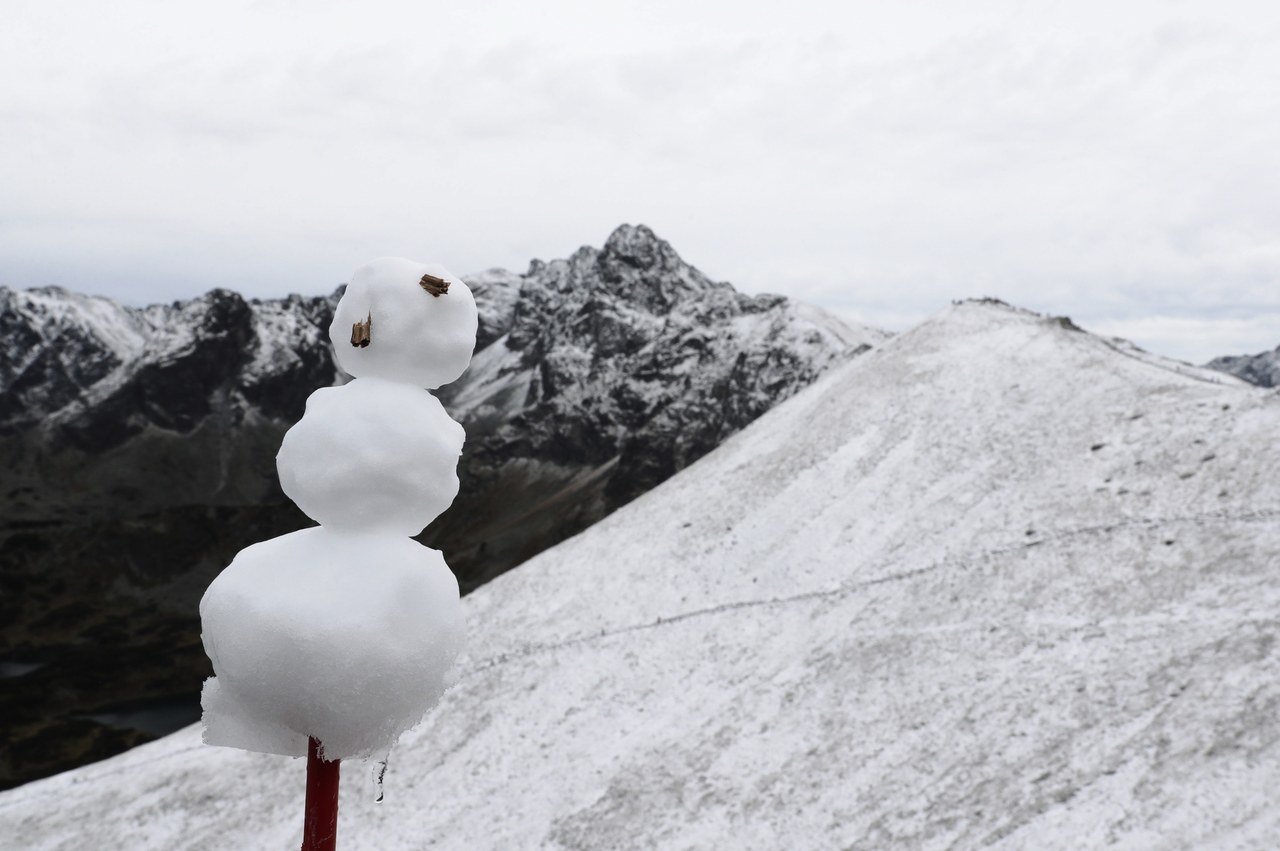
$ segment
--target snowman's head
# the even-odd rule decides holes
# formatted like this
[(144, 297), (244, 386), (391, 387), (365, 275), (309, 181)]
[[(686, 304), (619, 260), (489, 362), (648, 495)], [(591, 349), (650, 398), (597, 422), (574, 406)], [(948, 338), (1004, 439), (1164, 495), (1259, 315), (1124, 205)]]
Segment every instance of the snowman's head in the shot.
[(418, 263), (401, 258), (380, 258), (357, 269), (337, 307), (329, 332), (341, 368), (355, 377), (379, 378), (433, 389), (456, 380), (468, 366), (475, 344), (478, 315), (472, 294), (464, 282), (440, 265)]

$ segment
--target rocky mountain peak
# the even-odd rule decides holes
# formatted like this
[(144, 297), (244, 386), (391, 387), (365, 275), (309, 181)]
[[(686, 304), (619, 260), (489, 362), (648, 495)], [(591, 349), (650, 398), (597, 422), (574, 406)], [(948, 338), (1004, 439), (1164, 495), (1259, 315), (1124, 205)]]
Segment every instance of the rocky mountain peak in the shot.
[(607, 239), (597, 261), (603, 271), (612, 271), (621, 266), (644, 272), (655, 273), (677, 270), (685, 264), (668, 242), (656, 236), (652, 230), (643, 224), (637, 225), (624, 224), (615, 229)]
[(600, 279), (613, 292), (650, 310), (666, 311), (689, 295), (702, 293), (717, 286), (699, 271), (681, 259), (669, 243), (661, 239), (644, 225), (622, 225), (611, 234), (595, 260)]
[[(482, 336), (510, 334), (504, 342), (508, 348), (525, 353), (526, 363), (549, 360), (553, 365), (563, 359), (594, 363), (635, 354), (658, 335), (714, 326), (735, 316), (781, 308), (787, 301), (771, 295), (752, 297), (738, 293), (727, 283), (714, 282), (680, 257), (672, 247), (644, 225), (624, 225), (614, 230), (602, 248), (582, 247), (567, 259), (533, 263), (523, 276), (513, 276), (502, 283), (519, 287), (519, 293), (508, 296), (509, 309), (502, 316), (481, 317)], [(497, 272), (488, 272), (484, 284), (495, 285)]]
[(593, 512), (607, 513), (687, 465), (782, 398), (804, 386), (831, 365), (881, 341), (887, 335), (870, 329), (851, 327), (820, 310), (799, 307), (777, 295), (748, 296), (707, 278), (644, 225), (616, 228), (600, 250), (584, 246), (567, 259), (533, 264), (523, 276), (494, 270), (470, 278), (481, 310), (481, 348), (467, 377), (442, 391), (442, 400), (469, 429), (469, 450), (480, 456), (509, 457), (512, 452), (551, 461), (568, 469), (599, 469)]

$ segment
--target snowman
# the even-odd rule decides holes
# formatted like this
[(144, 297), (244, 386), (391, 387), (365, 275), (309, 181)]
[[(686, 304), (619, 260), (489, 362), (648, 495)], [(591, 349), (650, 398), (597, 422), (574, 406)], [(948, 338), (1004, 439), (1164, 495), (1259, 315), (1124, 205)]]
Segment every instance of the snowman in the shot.
[(345, 385), (319, 389), (308, 398), (304, 416), (285, 436), (276, 461), (282, 489), (318, 525), (246, 547), (210, 585), (200, 604), (203, 643), (216, 671), (202, 692), (205, 743), (290, 756), (307, 756), (309, 740), (316, 740), (325, 760), (380, 757), (440, 699), (465, 634), (457, 582), (440, 553), (410, 539), (447, 508), (459, 490), (456, 468), (465, 433), (429, 391), (458, 378), (470, 362), (477, 328), (476, 306), (467, 285), (442, 267), (385, 257), (357, 270), (338, 305), (329, 333), (341, 367), (355, 379)]

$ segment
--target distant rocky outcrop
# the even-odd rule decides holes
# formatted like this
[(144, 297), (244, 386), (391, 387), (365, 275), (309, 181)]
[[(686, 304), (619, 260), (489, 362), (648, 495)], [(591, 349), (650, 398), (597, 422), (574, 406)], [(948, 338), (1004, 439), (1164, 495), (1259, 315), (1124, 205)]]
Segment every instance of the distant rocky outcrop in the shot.
[[(212, 577), (247, 544), (311, 524), (279, 491), (273, 458), (312, 390), (342, 381), (326, 337), (337, 295), (254, 301), (221, 289), (191, 301), (137, 308), (54, 288), (19, 291), (0, 288), (0, 451), (6, 470), (0, 494), (0, 676), (7, 676), (0, 707), (6, 734), (0, 749), (0, 785), (8, 785), (118, 751), (155, 733), (102, 722), (171, 710), (176, 724), (191, 706), (208, 666), (199, 643), (196, 603)], [(599, 249), (583, 247), (566, 260), (534, 261), (523, 275), (497, 269), (469, 277), (481, 315), (477, 351), (468, 374), (440, 394), (453, 416), (467, 427), (459, 500), (421, 538), (444, 551), (466, 591), (591, 524), (686, 466), (830, 367), (872, 347), (886, 336), (776, 295), (746, 296), (701, 274), (644, 226), (622, 226)]]
[(583, 247), (566, 260), (534, 261), (523, 276), (499, 270), (468, 277), (481, 311), (478, 352), (464, 378), (440, 391), (445, 405), (467, 428), (462, 490), (455, 506), (425, 536), (441, 545), (470, 588), (583, 528), (687, 466), (778, 402), (814, 380), (823, 370), (884, 340), (884, 332), (852, 327), (821, 311), (776, 295), (746, 296), (724, 283), (711, 281), (643, 226), (622, 226), (598, 249)]
[(1280, 386), (1280, 345), (1275, 350), (1262, 352), (1254, 355), (1226, 356), (1216, 358), (1205, 365), (1210, 368), (1229, 373), (1253, 384), (1264, 387), (1273, 387)]

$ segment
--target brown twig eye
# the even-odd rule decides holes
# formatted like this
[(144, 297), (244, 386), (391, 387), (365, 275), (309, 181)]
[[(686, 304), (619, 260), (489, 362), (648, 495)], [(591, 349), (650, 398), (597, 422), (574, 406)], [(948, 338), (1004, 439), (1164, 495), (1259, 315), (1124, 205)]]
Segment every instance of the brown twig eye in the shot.
[(439, 277), (428, 274), (424, 274), (419, 283), (422, 288), (434, 297), (438, 297), (448, 293), (449, 285), (448, 281)]
[(353, 323), (351, 337), (351, 346), (362, 348), (369, 346), (371, 342), (371, 328), (372, 320), (370, 311), (365, 321)]

